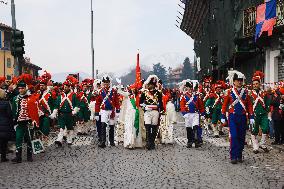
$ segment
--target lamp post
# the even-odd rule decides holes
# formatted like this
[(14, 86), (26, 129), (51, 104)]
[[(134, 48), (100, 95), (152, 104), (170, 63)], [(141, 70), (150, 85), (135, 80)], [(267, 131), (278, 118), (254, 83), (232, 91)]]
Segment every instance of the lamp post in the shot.
[(91, 48), (92, 64), (92, 79), (95, 79), (95, 75), (94, 64), (94, 50), (93, 35), (93, 0), (91, 0)]
[[(11, 0), (11, 8), (12, 24), (12, 29), (15, 30), (16, 30), (16, 25), (15, 10), (15, 4), (14, 0)], [(15, 76), (19, 76), (21, 72), (21, 67), (17, 57), (15, 57), (14, 60), (15, 69), (14, 72)]]

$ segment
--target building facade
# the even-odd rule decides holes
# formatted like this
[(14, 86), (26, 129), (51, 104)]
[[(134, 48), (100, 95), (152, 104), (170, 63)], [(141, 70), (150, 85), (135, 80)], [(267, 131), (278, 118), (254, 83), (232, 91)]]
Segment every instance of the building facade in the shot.
[(11, 34), (12, 28), (6, 25), (0, 23), (0, 76), (4, 76), (9, 80), (13, 78), (14, 76), (14, 58), (11, 53)]
[(182, 21), (179, 28), (194, 40), (194, 50), (198, 59), (200, 59), (200, 65), (199, 78), (203, 75), (212, 74), (215, 79), (225, 79), (229, 69), (236, 69), (246, 74), (249, 81), (254, 71), (259, 70), (263, 71), (266, 75), (265, 82), (276, 82), (283, 79), (283, 64), (279, 57), (279, 37), (283, 31), (284, 21), (284, 0), (277, 0), (277, 23), (274, 29), (272, 36), (268, 37), (266, 32), (255, 42), (254, 36), (256, 24), (256, 7), (265, 2), (262, 0), (227, 0), (223, 1), (217, 0), (186, 0), (184, 6), (184, 12)]
[(178, 83), (182, 81), (182, 74), (183, 66), (179, 66), (176, 68), (169, 68), (168, 73), (168, 85), (171, 89), (172, 88), (176, 87)]
[(11, 27), (4, 24), (0, 23), (0, 76), (5, 76), (7, 80), (11, 80), (14, 76), (17, 76), (16, 69), (20, 69), (20, 73), (28, 73), (32, 75), (35, 79), (38, 75), (38, 71), (43, 69), (31, 63), (30, 58), (25, 57), (18, 60), (20, 64), (19, 63), (19, 68), (16, 68), (15, 64), (15, 60), (11, 52), (11, 43), (12, 29)]
[(26, 57), (22, 60), (21, 61), (21, 65), (22, 73), (26, 73), (31, 75), (35, 78), (37, 78), (39, 75), (39, 71), (43, 69), (42, 68), (32, 63), (31, 62), (30, 58)]

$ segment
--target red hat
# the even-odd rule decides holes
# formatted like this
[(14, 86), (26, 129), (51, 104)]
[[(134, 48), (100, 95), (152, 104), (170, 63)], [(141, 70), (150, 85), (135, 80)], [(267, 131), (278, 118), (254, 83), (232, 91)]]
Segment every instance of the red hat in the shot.
[(72, 76), (68, 76), (66, 79), (66, 81), (62, 84), (65, 85), (74, 87), (75, 85), (79, 83), (77, 79), (76, 78)]
[(260, 71), (256, 71), (253, 76), (252, 81), (257, 81), (261, 82), (261, 81), (264, 77), (264, 73)]
[(22, 74), (22, 75), (18, 77), (17, 83), (18, 87), (26, 87), (28, 85), (32, 85), (33, 83), (32, 84), (33, 79), (32, 75), (28, 74)]
[(280, 87), (279, 90), (279, 91), (283, 96), (284, 94), (284, 87)]
[(226, 83), (224, 81), (220, 80), (218, 80), (214, 86), (215, 90), (217, 88), (226, 89), (227, 87)]
[(206, 76), (203, 78), (203, 82), (206, 83), (211, 83), (213, 80), (212, 76)]
[(39, 76), (39, 80), (40, 84), (43, 84), (48, 85), (46, 84), (50, 81), (51, 77), (51, 74), (46, 71), (44, 71), (44, 73), (40, 78)]
[(6, 77), (0, 77), (0, 85), (1, 83), (6, 81)]
[(92, 80), (90, 79), (84, 79), (82, 82), (80, 87), (82, 88), (84, 85), (91, 86), (92, 86), (91, 82), (92, 84)]

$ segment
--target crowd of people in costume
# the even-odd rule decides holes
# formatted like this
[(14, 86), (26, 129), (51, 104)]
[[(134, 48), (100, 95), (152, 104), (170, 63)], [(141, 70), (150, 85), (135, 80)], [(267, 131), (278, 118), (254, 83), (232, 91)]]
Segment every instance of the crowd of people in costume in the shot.
[(183, 119), (182, 123), (185, 127), (187, 139), (187, 148), (198, 148), (202, 146), (204, 134), (217, 138), (225, 136), (224, 127), (229, 127), (230, 149), (231, 164), (243, 163), (243, 152), (246, 141), (247, 132), (249, 132), (254, 153), (269, 152), (267, 145), (268, 138), (274, 138), (272, 144), (279, 145), (284, 144), (284, 85), (280, 84), (270, 87), (264, 86), (262, 82), (264, 77), (263, 73), (259, 71), (255, 72), (250, 85), (245, 85), (245, 76), (240, 72), (234, 70), (229, 72), (226, 81), (213, 81), (211, 77), (206, 77), (200, 82), (188, 79), (183, 81), (174, 89), (163, 88), (163, 82), (155, 75), (151, 75), (145, 80), (129, 86), (123, 86), (120, 79), (116, 79), (117, 86), (112, 86), (112, 78), (106, 75), (99, 79), (86, 79), (80, 82), (72, 76), (68, 76), (63, 84), (53, 82), (50, 74), (46, 72), (35, 80), (30, 74), (24, 74), (10, 81), (0, 77), (0, 142), (1, 162), (7, 162), (8, 141), (14, 140), (16, 148), (13, 163), (22, 163), (23, 142), (27, 143), (27, 161), (33, 161), (33, 156), (36, 152), (36, 140), (46, 148), (50, 143), (50, 131), (54, 131), (57, 135), (54, 145), (61, 147), (72, 145), (76, 136), (95, 134), (99, 148), (118, 145), (122, 142), (125, 149), (144, 148), (148, 150), (154, 150), (158, 139), (162, 144), (174, 144), (174, 129), (179, 117)]

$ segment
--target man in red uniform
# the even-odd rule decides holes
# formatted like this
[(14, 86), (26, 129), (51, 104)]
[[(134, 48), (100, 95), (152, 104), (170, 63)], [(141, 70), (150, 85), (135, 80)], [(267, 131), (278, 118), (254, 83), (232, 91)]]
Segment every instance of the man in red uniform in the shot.
[(248, 94), (248, 90), (242, 86), (245, 78), (245, 77), (241, 72), (235, 71), (229, 71), (229, 77), (230, 83), (233, 83), (233, 88), (229, 89), (226, 94), (222, 108), (222, 117), (221, 122), (224, 124), (226, 121), (226, 112), (228, 111), (229, 114), (228, 119), (230, 131), (230, 147), (231, 163), (234, 164), (243, 162), (242, 153), (244, 148), (245, 140), (247, 125), (247, 113), (250, 119), (250, 124), (253, 125), (254, 121), (253, 109), (251, 99)]
[(193, 87), (193, 83), (189, 80), (184, 80), (182, 85), (181, 90), (183, 93), (181, 96), (180, 105), (181, 111), (185, 120), (185, 125), (187, 132), (187, 140), (188, 138), (187, 148), (191, 148), (193, 143), (195, 143), (195, 148), (197, 148), (201, 146), (202, 140), (201, 135), (197, 132), (200, 132), (198, 130), (200, 126), (200, 114), (203, 121), (204, 119), (204, 112), (205, 114), (203, 101), (200, 99), (199, 95), (194, 92)]
[(118, 115), (120, 111), (119, 100), (119, 96), (114, 88), (111, 87), (111, 80), (109, 76), (104, 76), (102, 80), (103, 86), (101, 90), (100, 90), (96, 99), (96, 107), (97, 111), (98, 109), (100, 110), (101, 122), (101, 136), (99, 137), (101, 141), (100, 142), (99, 147), (104, 148), (106, 147), (106, 128), (108, 124), (109, 126), (109, 141), (111, 146), (115, 146), (114, 139), (114, 135), (116, 112)]

